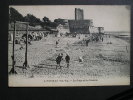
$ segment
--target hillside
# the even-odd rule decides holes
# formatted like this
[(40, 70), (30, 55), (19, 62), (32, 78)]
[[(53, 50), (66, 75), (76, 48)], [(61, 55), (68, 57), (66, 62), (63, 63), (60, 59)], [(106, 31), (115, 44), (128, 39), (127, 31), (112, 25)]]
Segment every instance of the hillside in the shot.
[[(26, 30), (26, 25), (24, 24), (20, 24), (16, 23), (16, 30)], [(9, 31), (10, 30), (14, 30), (14, 23), (10, 23), (8, 26)], [(41, 29), (36, 27), (31, 26), (29, 26), (29, 30), (36, 30)]]

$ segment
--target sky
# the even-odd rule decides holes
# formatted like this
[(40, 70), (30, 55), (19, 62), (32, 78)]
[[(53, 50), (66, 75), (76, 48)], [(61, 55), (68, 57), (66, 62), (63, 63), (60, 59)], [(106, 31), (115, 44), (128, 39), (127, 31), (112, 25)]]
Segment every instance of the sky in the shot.
[(23, 16), (25, 16), (29, 13), (32, 14), (38, 18), (42, 19), (44, 16), (48, 17), (52, 22), (55, 19), (59, 18), (68, 19), (74, 19), (75, 17), (75, 12), (74, 14), (75, 8), (79, 8), (83, 9), (84, 13), (84, 19), (93, 19), (93, 23), (95, 27), (104, 27), (105, 29), (105, 31), (126, 31), (130, 32), (130, 6), (124, 5), (45, 5), (29, 6), (12, 6), (14, 5), (8, 7), (12, 7), (19, 11)]

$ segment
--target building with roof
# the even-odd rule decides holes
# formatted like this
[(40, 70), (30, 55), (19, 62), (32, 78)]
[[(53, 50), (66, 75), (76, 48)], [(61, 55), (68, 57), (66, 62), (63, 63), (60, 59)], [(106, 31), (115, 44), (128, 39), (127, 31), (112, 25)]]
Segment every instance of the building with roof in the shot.
[(62, 23), (66, 23), (61, 25), (60, 23), (57, 27), (58, 33), (63, 33), (63, 34), (67, 33), (71, 32), (69, 33), (76, 34), (84, 34), (99, 33), (104, 33), (104, 27), (94, 27), (93, 22), (93, 20), (91, 19), (84, 19), (84, 14), (83, 9), (77, 8), (75, 8), (75, 19), (68, 20), (66, 19), (62, 19)]

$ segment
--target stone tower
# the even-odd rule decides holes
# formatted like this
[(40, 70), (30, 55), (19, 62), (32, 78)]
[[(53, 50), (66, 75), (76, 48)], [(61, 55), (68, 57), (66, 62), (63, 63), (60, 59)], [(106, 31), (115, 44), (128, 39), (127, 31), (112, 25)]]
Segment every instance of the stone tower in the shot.
[(75, 20), (84, 20), (84, 16), (83, 9), (77, 8), (75, 8)]

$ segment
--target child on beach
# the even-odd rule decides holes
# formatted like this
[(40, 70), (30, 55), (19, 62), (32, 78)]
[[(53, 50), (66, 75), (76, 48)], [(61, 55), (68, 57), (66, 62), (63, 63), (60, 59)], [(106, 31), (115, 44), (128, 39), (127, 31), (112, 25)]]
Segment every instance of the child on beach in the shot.
[(60, 64), (62, 59), (63, 59), (63, 54), (61, 52), (61, 55), (60, 53), (56, 59), (56, 64), (57, 62), (56, 70), (58, 66), (59, 67), (61, 68)]
[(57, 40), (56, 43), (56, 47), (57, 49), (58, 42)]
[(69, 68), (69, 65), (70, 57), (67, 53), (65, 59), (66, 60), (67, 68)]

